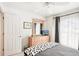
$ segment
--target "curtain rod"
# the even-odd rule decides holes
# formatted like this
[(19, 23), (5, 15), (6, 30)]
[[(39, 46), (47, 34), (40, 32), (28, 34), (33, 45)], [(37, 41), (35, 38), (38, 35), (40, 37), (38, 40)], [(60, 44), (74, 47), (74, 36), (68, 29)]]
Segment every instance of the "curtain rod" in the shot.
[(79, 13), (79, 11), (78, 11), (76, 12), (75, 12), (63, 15), (62, 15), (58, 17), (62, 17), (74, 14)]

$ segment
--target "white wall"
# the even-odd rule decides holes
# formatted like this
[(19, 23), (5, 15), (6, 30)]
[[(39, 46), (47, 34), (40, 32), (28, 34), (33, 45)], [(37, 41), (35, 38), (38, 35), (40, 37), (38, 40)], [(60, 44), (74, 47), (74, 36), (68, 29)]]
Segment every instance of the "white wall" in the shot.
[(32, 29), (23, 29), (23, 22), (32, 22), (32, 19), (35, 18), (40, 18), (40, 16), (36, 14), (24, 11), (19, 10), (12, 8), (5, 7), (3, 8), (4, 12), (4, 34), (5, 32), (4, 39), (4, 51), (5, 49), (4, 54), (7, 55), (11, 55), (16, 53), (21, 52), (21, 51), (24, 46), (28, 46), (28, 38), (27, 40), (28, 36), (30, 36), (32, 33)]
[(47, 22), (46, 20), (47, 24), (46, 22), (47, 25), (45, 25), (49, 31), (50, 41), (55, 42), (55, 20), (53, 16), (48, 17), (46, 18)]

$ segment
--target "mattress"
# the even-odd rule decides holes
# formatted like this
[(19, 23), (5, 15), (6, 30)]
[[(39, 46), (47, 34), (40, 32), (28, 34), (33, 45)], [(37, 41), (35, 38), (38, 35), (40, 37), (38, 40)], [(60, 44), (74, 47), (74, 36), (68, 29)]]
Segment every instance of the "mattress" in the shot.
[(60, 45), (59, 45), (57, 46), (56, 46), (52, 48), (47, 49), (41, 52), (36, 54), (35, 56), (79, 56), (79, 51), (71, 48)]

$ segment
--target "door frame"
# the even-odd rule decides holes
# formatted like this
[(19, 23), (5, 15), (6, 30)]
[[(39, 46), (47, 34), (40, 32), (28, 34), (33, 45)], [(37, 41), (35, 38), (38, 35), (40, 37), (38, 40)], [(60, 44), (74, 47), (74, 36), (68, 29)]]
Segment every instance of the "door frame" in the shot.
[(1, 42), (1, 49), (2, 47), (0, 55), (3, 56), (4, 54), (4, 16), (3, 12), (0, 11), (0, 16), (1, 20), (0, 18), (1, 24), (0, 23), (1, 27), (1, 33), (0, 31), (1, 36), (0, 38), (1, 40), (0, 44)]

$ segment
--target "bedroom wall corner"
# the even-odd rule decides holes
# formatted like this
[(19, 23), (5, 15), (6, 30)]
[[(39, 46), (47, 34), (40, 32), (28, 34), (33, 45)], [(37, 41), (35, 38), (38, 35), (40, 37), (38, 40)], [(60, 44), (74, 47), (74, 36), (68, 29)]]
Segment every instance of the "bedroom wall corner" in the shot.
[[(50, 40), (51, 42), (55, 42), (55, 18), (52, 16), (46, 18), (47, 22), (47, 27), (49, 31)], [(49, 25), (48, 26), (48, 24), (49, 24)]]

